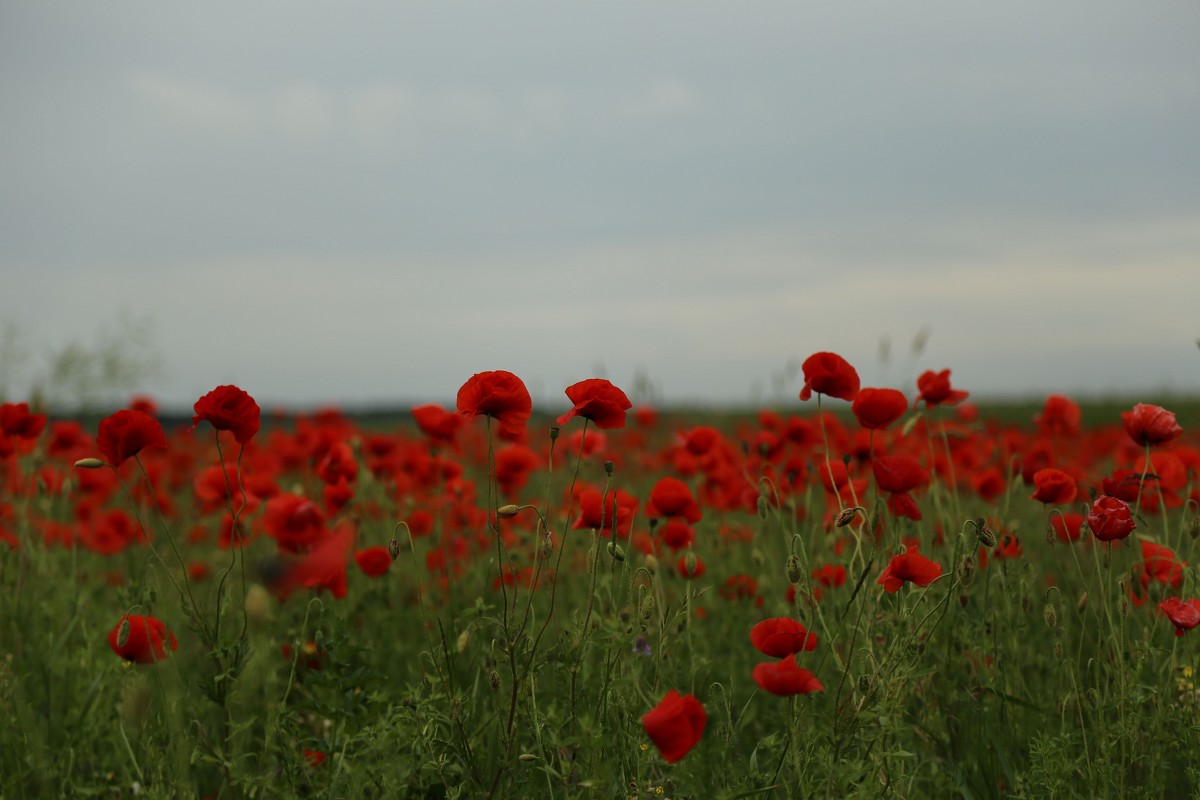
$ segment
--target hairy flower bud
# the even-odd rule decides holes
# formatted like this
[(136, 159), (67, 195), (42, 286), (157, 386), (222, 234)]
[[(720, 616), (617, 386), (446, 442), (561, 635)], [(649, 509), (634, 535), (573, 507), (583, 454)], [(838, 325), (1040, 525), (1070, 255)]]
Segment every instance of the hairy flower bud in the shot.
[(104, 467), (104, 462), (97, 458), (93, 457), (78, 459), (74, 464), (75, 468), (86, 469), (96, 469)]
[(388, 544), (388, 551), (390, 556), (393, 561), (397, 560), (400, 554), (402, 549), (400, 541), (394, 537)]
[(622, 548), (614, 541), (610, 541), (607, 545), (608, 552), (613, 559), (618, 562), (625, 562), (625, 554)]
[(496, 512), (498, 517), (505, 519), (516, 517), (520, 510), (520, 507), (514, 504), (507, 504), (499, 507)]
[(498, 691), (501, 685), (501, 681), (499, 673), (494, 668), (488, 672), (488, 680), (490, 688), (494, 691)]
[(838, 528), (843, 528), (852, 523), (858, 511), (860, 510), (859, 507), (850, 507), (842, 510), (838, 515), (836, 519), (835, 526)]
[(976, 534), (979, 541), (982, 545), (988, 548), (992, 548), (996, 546), (997, 542), (997, 535), (984, 524), (984, 520), (981, 518), (975, 521)]
[(802, 577), (801, 565), (799, 557), (794, 554), (790, 554), (786, 560), (786, 576), (789, 582), (793, 585), (798, 585)]
[(1053, 629), (1057, 627), (1057, 612), (1055, 606), (1048, 602), (1044, 607), (1043, 614), (1044, 619), (1049, 628)]

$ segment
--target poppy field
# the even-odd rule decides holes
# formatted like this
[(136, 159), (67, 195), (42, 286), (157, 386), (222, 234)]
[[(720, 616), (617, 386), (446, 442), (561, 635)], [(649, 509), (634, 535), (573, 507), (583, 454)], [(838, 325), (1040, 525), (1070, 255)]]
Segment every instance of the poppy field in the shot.
[(657, 798), (1148, 798), (1200, 796), (1199, 664), (1200, 448), (1195, 407), (1150, 397), (1109, 415), (1054, 393), (1023, 419), (1000, 419), (975, 406), (948, 369), (924, 371), (911, 386), (864, 388), (852, 364), (824, 351), (805, 359), (799, 402), (745, 414), (685, 414), (634, 403), (611, 381), (593, 377), (566, 387), (561, 407), (535, 410), (522, 378), (501, 369), (466, 377), (454, 407), (418, 405), (393, 425), (368, 425), (333, 409), (303, 415), (265, 414), (245, 387), (221, 386), (199, 398), (187, 423), (172, 423), (144, 396), (100, 420), (49, 419), (23, 402), (0, 407), (0, 797)]

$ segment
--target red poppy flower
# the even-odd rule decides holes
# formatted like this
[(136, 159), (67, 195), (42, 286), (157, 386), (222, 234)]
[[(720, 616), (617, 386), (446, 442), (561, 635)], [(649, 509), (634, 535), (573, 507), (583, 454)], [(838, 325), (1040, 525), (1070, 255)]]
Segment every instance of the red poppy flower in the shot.
[(824, 586), (832, 588), (842, 587), (845, 584), (847, 576), (847, 572), (845, 567), (841, 565), (834, 565), (826, 564), (812, 571), (812, 578)]
[(1059, 539), (1067, 543), (1079, 540), (1082, 534), (1083, 515), (1072, 512), (1063, 514), (1053, 513), (1050, 518), (1050, 524)]
[(197, 400), (194, 406), (193, 429), (202, 421), (207, 421), (218, 431), (223, 430), (232, 432), (239, 445), (246, 445), (260, 429), (261, 410), (255, 400), (243, 390), (233, 385), (221, 385)]
[(1172, 440), (1182, 433), (1182, 429), (1178, 424), (1174, 413), (1158, 406), (1143, 404), (1136, 404), (1131, 412), (1122, 412), (1121, 416), (1127, 433), (1139, 445), (1151, 445), (1162, 444)]
[(697, 523), (701, 518), (701, 512), (687, 485), (680, 480), (670, 477), (662, 477), (651, 490), (649, 516), (657, 516), (670, 517), (680, 516), (690, 523)]
[(97, 441), (98, 448), (111, 466), (117, 467), (147, 447), (158, 447), (165, 448), (167, 444), (161, 425), (158, 421), (142, 412), (133, 410), (123, 410), (115, 413), (100, 422)]
[(1073, 478), (1063, 471), (1052, 468), (1044, 468), (1034, 473), (1033, 478), (1035, 489), (1032, 499), (1048, 504), (1059, 505), (1070, 503), (1077, 495), (1077, 487)]
[(376, 546), (354, 552), (354, 560), (361, 571), (369, 577), (374, 578), (384, 575), (391, 566), (392, 560), (387, 547), (381, 546)]
[(799, 396), (800, 401), (808, 401), (813, 392), (853, 402), (860, 390), (860, 379), (855, 369), (839, 355), (828, 352), (819, 352), (812, 355), (803, 362), (802, 369), (805, 381)]
[(969, 392), (951, 389), (949, 368), (939, 372), (925, 371), (918, 379), (917, 384), (919, 392), (919, 400), (923, 400), (928, 408), (942, 404), (955, 405), (969, 397)]
[(812, 672), (797, 665), (793, 654), (780, 661), (760, 663), (754, 667), (752, 674), (754, 681), (764, 690), (777, 696), (789, 696), (824, 691), (824, 687)]
[(1142, 540), (1141, 545), (1143, 561), (1135, 566), (1135, 571), (1139, 573), (1138, 579), (1143, 589), (1147, 588), (1153, 581), (1178, 588), (1182, 582), (1184, 562), (1180, 561), (1174, 552), (1164, 546)]
[(1034, 421), (1044, 432), (1064, 435), (1073, 435), (1079, 432), (1081, 420), (1081, 410), (1075, 402), (1065, 396), (1051, 394), (1045, 399), (1043, 411), (1034, 417)]
[(656, 706), (642, 717), (643, 729), (668, 763), (675, 763), (682, 759), (701, 739), (708, 718), (703, 705), (692, 695), (682, 695), (671, 689)]
[(46, 424), (47, 418), (45, 414), (36, 414), (30, 413), (29, 403), (6, 403), (0, 406), (0, 430), (7, 436), (24, 439), (35, 439), (42, 431)]
[(564, 425), (572, 418), (577, 416), (590, 420), (596, 427), (604, 429), (618, 429), (626, 426), (626, 411), (633, 406), (625, 393), (606, 379), (595, 378), (585, 380), (567, 387), (565, 393), (574, 405), (572, 409), (557, 419), (559, 426)]
[(872, 466), (877, 484), (882, 491), (893, 493), (906, 493), (927, 485), (930, 479), (928, 474), (914, 457), (904, 455), (884, 456), (874, 459)]
[(299, 588), (328, 589), (336, 600), (347, 596), (347, 582), (346, 569), (355, 534), (353, 527), (346, 525), (326, 535), (313, 549), (310, 553), (288, 567), (282, 579), (278, 581), (275, 588), (281, 597), (286, 597)]
[(506, 371), (491, 371), (474, 374), (460, 389), (457, 395), (457, 411), (464, 416), (472, 417), (482, 415), (495, 419), (500, 424), (500, 434), (516, 437), (524, 432), (526, 422), (532, 413), (532, 401), (524, 384), (516, 375)]
[(922, 587), (927, 587), (943, 573), (941, 565), (919, 554), (916, 546), (909, 546), (904, 553), (893, 557), (876, 583), (883, 585), (887, 593), (894, 593), (900, 589), (905, 582), (911, 582)]
[(684, 554), (677, 560), (676, 565), (677, 570), (681, 576), (686, 579), (692, 579), (703, 576), (706, 572), (706, 567), (702, 559), (692, 553), (693, 563), (689, 564), (688, 554)]
[(798, 652), (815, 650), (817, 643), (816, 635), (808, 632), (802, 624), (789, 617), (765, 619), (754, 625), (750, 632), (751, 643), (761, 652), (775, 658), (783, 658)]
[(681, 520), (671, 519), (659, 527), (658, 533), (662, 542), (676, 552), (691, 545), (694, 541), (694, 529)]
[(168, 656), (167, 647), (172, 651), (177, 650), (178, 645), (174, 634), (170, 632), (162, 621), (154, 617), (139, 615), (124, 615), (108, 636), (108, 641), (115, 654), (128, 661), (143, 664), (164, 660)]
[(1168, 617), (1172, 624), (1176, 626), (1175, 635), (1180, 638), (1186, 632), (1200, 625), (1200, 600), (1193, 599), (1186, 602), (1176, 597), (1171, 597), (1159, 604), (1159, 610)]
[(309, 767), (314, 769), (319, 767), (325, 762), (327, 755), (325, 752), (311, 749), (303, 749), (303, 756)]
[(1109, 541), (1126, 538), (1136, 527), (1128, 504), (1117, 498), (1102, 494), (1093, 504), (1087, 516), (1086, 521), (1096, 538), (1102, 541)]
[(424, 435), (434, 442), (455, 445), (457, 434), (463, 422), (462, 417), (435, 404), (427, 404), (412, 408), (411, 413), (417, 425)]
[(852, 404), (851, 410), (861, 425), (865, 428), (875, 430), (885, 429), (902, 416), (908, 408), (908, 401), (902, 392), (889, 388), (866, 388), (860, 390)]

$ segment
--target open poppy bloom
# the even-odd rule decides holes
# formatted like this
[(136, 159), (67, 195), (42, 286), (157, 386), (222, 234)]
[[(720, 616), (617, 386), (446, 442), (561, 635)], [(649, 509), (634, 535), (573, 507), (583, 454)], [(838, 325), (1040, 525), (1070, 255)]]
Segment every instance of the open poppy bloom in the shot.
[(877, 581), (889, 593), (896, 593), (907, 581), (922, 587), (927, 587), (942, 574), (942, 568), (940, 564), (924, 557), (917, 550), (916, 546), (909, 546), (904, 553), (894, 556)]
[(461, 387), (457, 395), (457, 411), (466, 417), (485, 416), (498, 420), (501, 435), (519, 437), (524, 431), (526, 422), (532, 413), (531, 397), (523, 382), (513, 373), (505, 371), (490, 371), (475, 374)]
[(841, 356), (828, 352), (819, 352), (812, 355), (803, 362), (802, 367), (805, 382), (799, 396), (801, 402), (810, 399), (813, 392), (853, 402), (858, 394), (860, 387), (860, 379), (855, 369)]
[(1077, 404), (1069, 398), (1061, 395), (1050, 394), (1046, 397), (1042, 413), (1034, 417), (1034, 421), (1043, 432), (1068, 436), (1074, 435), (1079, 432), (1082, 415), (1081, 410)]
[(117, 655), (126, 660), (134, 663), (145, 664), (163, 660), (168, 657), (167, 646), (173, 651), (178, 649), (177, 640), (161, 620), (153, 617), (138, 615), (124, 615), (107, 637), (110, 646)]
[(1200, 625), (1200, 600), (1194, 599), (1185, 602), (1177, 597), (1171, 597), (1161, 603), (1159, 609), (1171, 622), (1176, 627), (1175, 634), (1178, 637), (1184, 636), (1185, 632), (1191, 630)]
[(107, 462), (113, 467), (117, 467), (147, 447), (158, 447), (165, 448), (167, 444), (161, 425), (158, 421), (142, 412), (133, 410), (121, 410), (101, 421), (98, 430), (97, 445)]
[(811, 671), (798, 666), (795, 660), (795, 655), (791, 655), (779, 661), (760, 663), (754, 667), (752, 674), (754, 681), (764, 690), (777, 696), (789, 696), (824, 691), (824, 687)]
[(1182, 433), (1182, 429), (1177, 423), (1175, 414), (1161, 407), (1147, 404), (1138, 404), (1129, 412), (1122, 412), (1121, 416), (1127, 433), (1139, 445), (1151, 445), (1162, 444), (1172, 440)]
[(367, 577), (376, 578), (385, 574), (391, 566), (392, 559), (386, 546), (374, 546), (354, 552), (354, 559), (358, 567)]
[(412, 408), (411, 413), (416, 423), (424, 435), (429, 438), (432, 442), (449, 444), (455, 446), (458, 431), (463, 422), (462, 417), (435, 404), (427, 404)]
[(1053, 505), (1061, 505), (1069, 503), (1077, 496), (1077, 487), (1073, 478), (1063, 471), (1052, 468), (1046, 468), (1037, 471), (1033, 476), (1035, 491), (1031, 498), (1040, 502)]
[(42, 432), (48, 419), (45, 414), (35, 414), (30, 412), (29, 403), (6, 403), (0, 406), (0, 430), (7, 436), (24, 439), (35, 439)]
[(591, 421), (596, 427), (604, 429), (615, 429), (624, 428), (626, 423), (626, 412), (633, 406), (625, 393), (606, 379), (595, 378), (585, 380), (567, 387), (565, 393), (574, 405), (567, 413), (559, 417), (557, 421), (560, 426), (565, 424), (572, 418), (577, 416)]
[(683, 758), (699, 741), (706, 726), (707, 716), (703, 705), (692, 695), (680, 695), (676, 690), (670, 690), (657, 705), (642, 717), (643, 728), (666, 761), (673, 764)]
[(788, 617), (765, 619), (752, 627), (750, 634), (751, 643), (761, 652), (775, 658), (782, 658), (799, 652), (815, 650), (817, 643), (816, 634), (809, 633), (801, 623)]
[(207, 421), (218, 431), (224, 430), (232, 432), (239, 445), (246, 445), (260, 429), (261, 410), (255, 400), (243, 390), (233, 385), (221, 385), (197, 400), (194, 406), (193, 429), (202, 421)]
[(689, 523), (697, 523), (701, 518), (701, 512), (687, 485), (680, 480), (670, 477), (662, 477), (651, 490), (649, 512), (651, 516), (682, 517)]
[(1086, 519), (1088, 526), (1099, 541), (1109, 541), (1126, 538), (1136, 527), (1129, 505), (1120, 499), (1102, 494), (1093, 504)]
[(944, 369), (939, 372), (925, 371), (917, 380), (919, 399), (925, 402), (926, 406), (931, 408), (942, 404), (955, 405), (969, 397), (969, 392), (952, 389), (950, 381), (950, 369)]
[(860, 390), (852, 404), (851, 410), (862, 427), (871, 430), (881, 430), (887, 428), (904, 414), (908, 406), (907, 400), (902, 392), (889, 388), (866, 388)]

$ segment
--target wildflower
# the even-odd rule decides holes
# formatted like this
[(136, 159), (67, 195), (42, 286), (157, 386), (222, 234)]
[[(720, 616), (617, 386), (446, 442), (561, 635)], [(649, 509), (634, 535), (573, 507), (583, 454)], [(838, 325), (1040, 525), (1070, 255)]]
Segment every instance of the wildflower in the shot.
[(894, 556), (877, 581), (889, 593), (894, 593), (900, 589), (905, 582), (911, 582), (922, 587), (927, 587), (943, 573), (941, 565), (919, 554), (916, 546), (909, 546), (904, 553)]
[(1077, 496), (1077, 488), (1074, 479), (1066, 473), (1060, 470), (1052, 468), (1043, 468), (1034, 473), (1033, 480), (1035, 491), (1031, 498), (1043, 503), (1057, 505), (1070, 503)]
[(260, 429), (261, 410), (255, 400), (242, 389), (231, 385), (222, 385), (198, 399), (194, 406), (193, 429), (202, 421), (207, 421), (218, 431), (224, 430), (232, 432), (239, 445), (246, 445)]
[(939, 372), (925, 371), (917, 380), (919, 399), (925, 402), (926, 406), (931, 408), (942, 404), (955, 405), (969, 397), (969, 392), (952, 389), (950, 382), (950, 369), (944, 369)]
[(1117, 498), (1102, 494), (1092, 505), (1086, 521), (1096, 538), (1102, 541), (1110, 541), (1127, 537), (1136, 527), (1128, 504)]
[(418, 427), (431, 442), (448, 444), (457, 448), (456, 438), (463, 421), (462, 416), (446, 410), (439, 405), (433, 404), (428, 404), (411, 408), (411, 413)]
[(819, 352), (812, 355), (803, 362), (802, 367), (805, 382), (799, 396), (800, 401), (807, 401), (814, 392), (849, 401), (853, 401), (859, 393), (860, 379), (855, 369), (839, 355), (828, 352)]
[(108, 635), (108, 641), (115, 654), (129, 662), (145, 664), (163, 660), (168, 656), (167, 648), (173, 651), (178, 647), (177, 640), (161, 620), (149, 616), (125, 614)]
[(380, 577), (387, 572), (391, 564), (392, 559), (386, 546), (375, 546), (356, 551), (354, 555), (354, 560), (361, 571), (370, 578)]
[(753, 668), (752, 676), (755, 682), (764, 690), (777, 696), (787, 696), (824, 691), (824, 687), (811, 671), (799, 667), (795, 660), (795, 655), (790, 655), (780, 661), (760, 663)]
[(1200, 625), (1200, 600), (1193, 599), (1186, 602), (1176, 597), (1171, 597), (1159, 604), (1159, 611), (1167, 616), (1176, 629), (1175, 636), (1180, 637), (1188, 631)]
[(808, 632), (802, 624), (791, 618), (785, 617), (764, 620), (754, 625), (750, 632), (751, 643), (763, 654), (776, 658), (782, 658), (799, 652), (815, 650), (817, 643), (816, 635)]
[(667, 477), (663, 477), (657, 482), (651, 491), (650, 498), (651, 509), (649, 515), (671, 517), (680, 516), (690, 523), (697, 523), (701, 517), (701, 512), (687, 485), (678, 479)]
[(902, 392), (889, 388), (864, 388), (859, 391), (851, 406), (851, 410), (862, 427), (872, 430), (881, 430), (887, 428), (904, 414), (908, 406), (907, 400)]
[(643, 729), (668, 763), (675, 763), (682, 759), (699, 741), (706, 726), (707, 716), (703, 705), (692, 695), (680, 695), (676, 690), (670, 690), (657, 705), (642, 717)]
[(596, 427), (604, 429), (615, 429), (624, 428), (626, 423), (626, 411), (633, 406), (623, 391), (607, 380), (598, 378), (584, 380), (567, 387), (565, 393), (575, 406), (556, 420), (559, 425), (564, 425), (572, 418), (577, 416), (591, 421)]
[(1138, 445), (1153, 445), (1166, 443), (1177, 437), (1182, 431), (1176, 420), (1175, 414), (1161, 407), (1147, 404), (1138, 404), (1129, 412), (1122, 412), (1122, 418), (1127, 433)]
[(483, 415), (496, 419), (500, 426), (500, 435), (510, 437), (519, 437), (524, 431), (526, 422), (532, 413), (532, 402), (528, 391), (523, 382), (513, 373), (505, 371), (491, 371), (474, 374), (459, 390), (457, 396), (457, 411), (464, 416), (471, 417)]
[(135, 456), (147, 447), (158, 447), (165, 448), (167, 444), (161, 425), (158, 421), (142, 412), (131, 410), (121, 410), (101, 421), (98, 429), (97, 446), (109, 464), (114, 467), (118, 467), (128, 459)]

